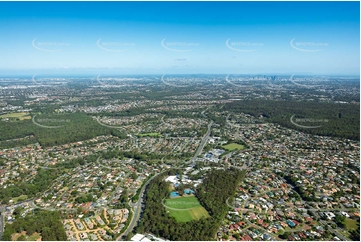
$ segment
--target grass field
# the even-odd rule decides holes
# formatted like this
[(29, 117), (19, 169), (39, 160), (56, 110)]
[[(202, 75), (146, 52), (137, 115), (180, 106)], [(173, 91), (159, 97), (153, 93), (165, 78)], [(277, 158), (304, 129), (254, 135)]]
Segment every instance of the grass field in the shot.
[(347, 230), (352, 230), (357, 229), (357, 221), (355, 220), (351, 220), (353, 219), (346, 218), (345, 222), (344, 223)]
[(12, 199), (14, 203), (28, 199), (28, 196), (26, 195), (20, 195), (20, 196), (12, 198)]
[(1, 115), (0, 118), (19, 118), (19, 120), (31, 119), (31, 115), (30, 117), (29, 113), (25, 112), (20, 112), (18, 113), (12, 113)]
[[(199, 219), (203, 217), (209, 217), (209, 215), (207, 211), (202, 207), (198, 200), (195, 196), (189, 196), (185, 197), (181, 197), (169, 199), (166, 200), (165, 203), (168, 208), (166, 208), (170, 215), (171, 216), (175, 218), (177, 222), (186, 222)], [(175, 210), (177, 209), (185, 209), (183, 210)]]
[(152, 137), (159, 137), (162, 135), (159, 133), (145, 133), (143, 134), (138, 134), (139, 137), (147, 137), (145, 136)]
[(244, 146), (239, 144), (233, 143), (228, 144), (223, 146), (222, 147), (229, 151), (238, 150), (244, 149)]

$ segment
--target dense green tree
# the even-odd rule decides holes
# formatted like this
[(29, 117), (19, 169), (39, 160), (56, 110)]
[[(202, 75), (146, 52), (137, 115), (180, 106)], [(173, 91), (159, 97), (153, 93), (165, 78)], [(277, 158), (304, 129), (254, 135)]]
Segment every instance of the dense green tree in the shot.
[(26, 236), (22, 235), (18, 237), (17, 241), (26, 241)]
[[(149, 232), (162, 237), (172, 240), (213, 240), (217, 230), (221, 222), (228, 210), (228, 208), (225, 202), (228, 197), (232, 196), (244, 176), (244, 171), (240, 171), (235, 169), (225, 170), (210, 171), (207, 175), (202, 184), (198, 186), (195, 192), (200, 202), (206, 209), (212, 217), (194, 220), (184, 223), (178, 223), (174, 218), (169, 216), (162, 204), (162, 199), (169, 196), (168, 183), (163, 180), (165, 175), (160, 175), (155, 178), (148, 184), (144, 198), (146, 206), (139, 224), (137, 228), (137, 233)], [(173, 170), (168, 174), (174, 174), (178, 172)]]
[(21, 217), (17, 219), (11, 224), (7, 224), (3, 235), (2, 240), (10, 241), (12, 233), (19, 233), (26, 230), (28, 236), (33, 234), (35, 232), (41, 233), (42, 240), (47, 241), (54, 241), (63, 240), (61, 241), (67, 240), (67, 238), (63, 225), (62, 225), (59, 213), (55, 211), (51, 212), (47, 211), (35, 211), (34, 209), (34, 214), (27, 214), (24, 219)]
[[(266, 102), (263, 100), (255, 99), (253, 100), (248, 100), (236, 101), (223, 105), (219, 105), (222, 111), (241, 112), (257, 117), (261, 115), (265, 118), (265, 122), (271, 122), (280, 124), (280, 125), (307, 133), (328, 136), (332, 136), (356, 140), (360, 140), (360, 132), (354, 132), (360, 129), (360, 111), (359, 107), (353, 104), (326, 103), (316, 102), (281, 101), (275, 100), (269, 100)], [(317, 125), (322, 125), (322, 127), (313, 129), (300, 127), (293, 124), (290, 119), (293, 115), (297, 115), (293, 118), (306, 118), (322, 120), (322, 123), (317, 123)], [(315, 126), (315, 123), (302, 123), (302, 125), (306, 125)], [(341, 117), (339, 117), (339, 113), (343, 113)]]

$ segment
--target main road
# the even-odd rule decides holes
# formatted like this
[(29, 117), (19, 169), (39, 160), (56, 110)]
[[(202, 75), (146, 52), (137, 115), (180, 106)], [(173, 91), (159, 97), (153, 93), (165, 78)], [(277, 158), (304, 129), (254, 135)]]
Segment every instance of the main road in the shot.
[(147, 181), (141, 189), (139, 198), (137, 202), (135, 203), (133, 207), (134, 207), (133, 215), (129, 224), (128, 227), (123, 234), (119, 236), (116, 240), (120, 241), (123, 236), (127, 236), (129, 232), (131, 232), (134, 228), (138, 221), (140, 217), (140, 215), (142, 208), (143, 197), (145, 190), (145, 189), (150, 182), (151, 181), (156, 177), (161, 174), (165, 172), (164, 170), (163, 172), (161, 172), (156, 174)]
[[(132, 231), (138, 222), (140, 218), (140, 214), (142, 210), (143, 196), (146, 188), (149, 183), (157, 176), (167, 171), (165, 171), (156, 174), (147, 181), (141, 189), (139, 198), (137, 202), (134, 206), (134, 209), (132, 218), (128, 226), (128, 227), (123, 234), (119, 236), (119, 237), (115, 240), (120, 241), (122, 237), (124, 237), (128, 235), (128, 233)], [(203, 137), (201, 142), (195, 154), (186, 164), (192, 163), (198, 156), (202, 151), (210, 135), (211, 131), (211, 126), (213, 125), (213, 121), (211, 121), (208, 126), (208, 129), (206, 133)]]
[(208, 129), (206, 133), (202, 139), (202, 140), (196, 152), (190, 161), (187, 162), (187, 164), (195, 161), (195, 160), (201, 153), (210, 135), (211, 131), (211, 127), (213, 124), (213, 119), (208, 125)]
[(0, 206), (0, 239), (2, 238), (2, 234), (3, 234), (5, 225), (4, 222), (4, 218), (5, 206)]
[(323, 220), (319, 218), (321, 217), (318, 215), (317, 211), (319, 211), (319, 209), (310, 208), (312, 209), (308, 209), (316, 218), (320, 219), (319, 223), (321, 224), (325, 227), (327, 226), (329, 230), (333, 233), (339, 238), (344, 241), (349, 241), (349, 239), (347, 238), (339, 232), (338, 233), (337, 229), (334, 229)]

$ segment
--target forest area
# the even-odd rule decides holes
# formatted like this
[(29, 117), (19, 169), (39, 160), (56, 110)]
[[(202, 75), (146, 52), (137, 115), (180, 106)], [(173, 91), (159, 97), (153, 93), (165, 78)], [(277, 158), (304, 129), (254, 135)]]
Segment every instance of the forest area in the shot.
[[(224, 104), (223, 111), (228, 111), (238, 113), (244, 112), (258, 118), (261, 114), (264, 117), (266, 122), (277, 123), (285, 127), (297, 130), (303, 132), (316, 135), (329, 136), (358, 140), (360, 139), (360, 109), (359, 105), (353, 104), (326, 103), (312, 102), (281, 101), (246, 100)], [(305, 128), (294, 125), (290, 120), (293, 115), (295, 120), (303, 118), (306, 119), (323, 120), (327, 120), (327, 122), (311, 122), (299, 123), (305, 126), (322, 126), (318, 128)]]
[[(125, 134), (116, 129), (107, 128), (100, 125), (88, 115), (79, 113), (74, 114), (48, 114), (40, 115), (32, 114), (32, 117), (36, 116), (34, 120), (41, 125), (58, 127), (60, 128), (51, 128), (41, 127), (33, 123), (33, 120), (28, 120), (9, 122), (1, 122), (0, 131), (0, 148), (5, 148), (14, 147), (15, 144), (20, 145), (35, 143), (36, 140), (42, 147), (47, 147), (90, 139), (102, 135), (112, 135), (121, 138), (126, 138)], [(8, 142), (7, 140), (26, 137), (27, 136), (33, 137), (30, 139), (26, 139), (19, 141)], [(38, 122), (44, 120), (49, 122)]]
[(187, 222), (179, 223), (172, 217), (168, 215), (165, 208), (162, 204), (162, 199), (169, 196), (168, 183), (163, 180), (166, 174), (156, 177), (148, 184), (144, 200), (146, 205), (139, 224), (136, 229), (137, 233), (149, 232), (160, 237), (171, 240), (181, 240), (185, 241), (190, 240), (214, 240), (221, 221), (224, 217), (229, 209), (225, 202), (228, 198), (233, 196), (238, 186), (245, 176), (245, 172), (234, 168), (227, 170), (213, 170), (208, 173), (204, 179), (202, 184), (197, 187), (195, 194), (203, 207), (207, 210), (211, 217)]
[[(59, 214), (57, 211), (45, 211), (35, 210), (33, 214), (28, 214), (24, 217), (18, 216), (15, 221), (11, 224), (6, 224), (5, 230), (1, 240), (6, 241), (11, 241), (12, 234), (16, 233), (20, 233), (26, 230), (26, 236), (30, 236), (36, 233), (40, 233), (43, 241), (66, 241), (67, 237)], [(23, 241), (26, 239), (25, 235), (21, 235), (18, 239), (19, 241)], [(17, 216), (18, 214), (21, 212), (15, 210)]]
[[(33, 113), (32, 116), (35, 122), (48, 127), (59, 127), (57, 128), (49, 128), (38, 126), (31, 120), (14, 121), (8, 122), (1, 121), (0, 130), (0, 148), (9, 148), (31, 144), (38, 143), (43, 147), (49, 147), (57, 145), (61, 145), (73, 142), (81, 141), (104, 135), (112, 135), (121, 138), (126, 138), (126, 134), (123, 132), (117, 129), (108, 128), (101, 125), (89, 115), (81, 113), (61, 114), (44, 114), (40, 115)], [(134, 108), (123, 112), (100, 113), (96, 115), (99, 117), (105, 116), (112, 117), (116, 117), (120, 118), (126, 116), (134, 116), (143, 114), (147, 111), (143, 108)], [(171, 111), (164, 111), (159, 113), (162, 115), (166, 115), (166, 118), (173, 118), (177, 117), (190, 118), (205, 118), (198, 112), (201, 110), (194, 110), (198, 115), (192, 115), (190, 112), (184, 113), (169, 110)], [(206, 131), (206, 126), (201, 130), (196, 129), (191, 131), (196, 131), (199, 135), (203, 135)], [(153, 119), (145, 119), (144, 122), (148, 121), (159, 122), (159, 120)], [(189, 130), (181, 130), (177, 133), (189, 133)], [(38, 122), (41, 120), (48, 120), (48, 122)]]

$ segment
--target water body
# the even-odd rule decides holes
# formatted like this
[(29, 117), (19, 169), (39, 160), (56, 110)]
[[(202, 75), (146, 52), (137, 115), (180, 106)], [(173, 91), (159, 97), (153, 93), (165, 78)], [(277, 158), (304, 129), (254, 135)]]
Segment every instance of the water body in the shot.
[(173, 192), (170, 193), (170, 198), (179, 197), (180, 196), (178, 192), (173, 191)]

